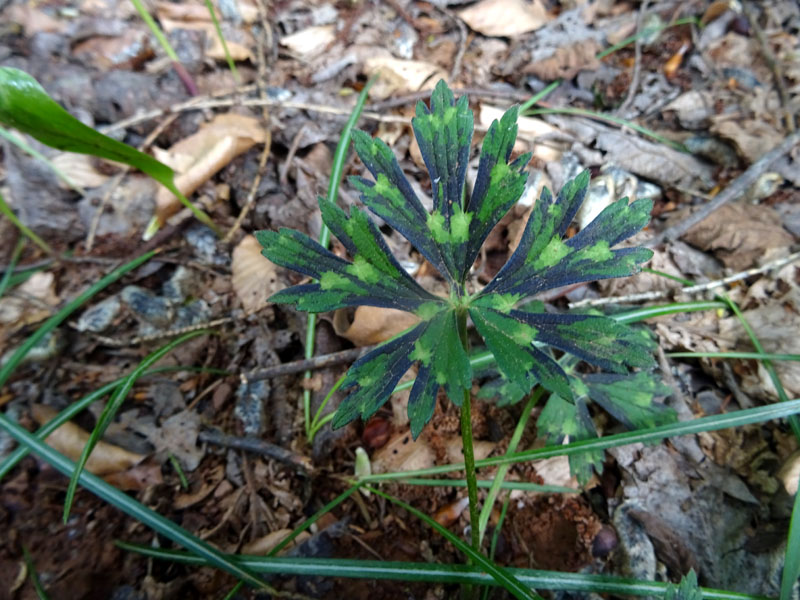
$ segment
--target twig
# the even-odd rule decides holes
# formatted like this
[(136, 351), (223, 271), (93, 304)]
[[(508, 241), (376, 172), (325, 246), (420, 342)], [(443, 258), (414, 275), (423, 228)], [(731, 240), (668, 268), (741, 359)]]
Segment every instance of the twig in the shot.
[(671, 241), (678, 239), (694, 226), (705, 219), (724, 204), (739, 197), (769, 168), (772, 163), (790, 151), (800, 140), (800, 131), (791, 134), (779, 145), (753, 164), (730, 184), (710, 202), (692, 214), (680, 223), (665, 230), (647, 242), (645, 246), (652, 247), (666, 240)]
[(359, 358), (364, 354), (374, 348), (374, 346), (355, 348), (324, 355), (316, 356), (309, 359), (299, 360), (241, 374), (242, 379), (248, 381), (255, 381), (262, 380), (284, 375), (299, 373), (308, 370), (316, 370), (334, 366), (350, 362)]
[(437, 8), (442, 13), (455, 23), (459, 30), (459, 43), (457, 51), (450, 74), (450, 83), (455, 82), (462, 68), (462, 63), (468, 44), (468, 31), (466, 26), (462, 20), (452, 11), (447, 8), (443, 5), (434, 4)]
[(215, 430), (204, 430), (199, 433), (198, 440), (203, 443), (208, 443), (219, 446), (237, 449), (271, 458), (305, 473), (310, 473), (313, 469), (311, 461), (308, 457), (292, 452), (274, 444), (253, 437), (239, 437), (225, 434)]
[(138, 336), (128, 340), (121, 340), (114, 338), (92, 334), (94, 338), (104, 345), (112, 347), (120, 347), (133, 346), (158, 340), (168, 337), (172, 337), (203, 329), (208, 329), (232, 322), (236, 319), (232, 317), (225, 317), (181, 328), (171, 329), (144, 336)]
[(281, 186), (285, 188), (288, 184), (288, 174), (291, 163), (295, 156), (299, 148), (300, 143), (305, 132), (307, 123), (303, 123), (294, 137), (288, 150), (286, 158), (279, 172), (279, 182)]
[(616, 303), (625, 303), (659, 299), (674, 294), (695, 294), (726, 286), (733, 282), (748, 278), (752, 276), (781, 268), (800, 259), (800, 251), (788, 256), (771, 261), (761, 266), (736, 273), (725, 278), (687, 287), (638, 293), (624, 296), (600, 298), (583, 300), (570, 304), (570, 308), (575, 308), (583, 306), (595, 306)]
[(742, 1), (742, 7), (745, 15), (759, 43), (761, 52), (768, 66), (772, 72), (784, 112), (784, 118), (787, 129), (792, 134), (795, 130), (795, 117), (790, 108), (789, 97), (785, 84), (782, 69), (778, 61), (770, 48), (765, 33), (758, 23), (757, 17), (750, 2)]
[(617, 110), (616, 113), (621, 116), (626, 112), (636, 95), (638, 89), (641, 72), (642, 38), (642, 29), (644, 22), (644, 17), (650, 4), (650, 0), (644, 0), (641, 5), (637, 18), (637, 35), (635, 43), (635, 60), (631, 83), (628, 90), (626, 98)]

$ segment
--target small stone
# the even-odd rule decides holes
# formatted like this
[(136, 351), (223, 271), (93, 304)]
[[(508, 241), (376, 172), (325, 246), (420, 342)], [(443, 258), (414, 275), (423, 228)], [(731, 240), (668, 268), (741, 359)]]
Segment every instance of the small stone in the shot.
[(76, 329), (81, 332), (88, 331), (96, 333), (100, 333), (107, 329), (118, 315), (121, 309), (121, 302), (118, 296), (111, 296), (105, 300), (91, 307), (84, 312), (76, 324)]
[(171, 305), (167, 300), (154, 294), (147, 290), (137, 286), (128, 286), (122, 290), (120, 296), (123, 301), (137, 318), (157, 327), (166, 328), (172, 320), (174, 315)]

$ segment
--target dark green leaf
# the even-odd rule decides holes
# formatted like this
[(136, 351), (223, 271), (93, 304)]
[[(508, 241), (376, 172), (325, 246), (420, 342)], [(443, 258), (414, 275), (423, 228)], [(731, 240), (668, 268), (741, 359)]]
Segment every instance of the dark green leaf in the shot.
[(670, 388), (647, 372), (639, 372), (634, 375), (592, 374), (584, 376), (583, 380), (588, 388), (589, 397), (615, 418), (631, 429), (646, 429), (674, 422), (678, 419), (675, 411), (669, 407), (654, 402), (653, 396), (668, 396), (671, 392)]
[(664, 600), (702, 600), (703, 594), (698, 586), (697, 577), (695, 572), (692, 568), (681, 580), (680, 585), (669, 584), (664, 594)]
[[(569, 402), (557, 395), (551, 395), (537, 420), (537, 432), (552, 445), (560, 444), (568, 437), (570, 442), (586, 440), (598, 437), (586, 404), (586, 398), (577, 389), (575, 393), (575, 402)], [(594, 450), (569, 456), (570, 471), (578, 480), (581, 485), (586, 485), (595, 470), (599, 473), (603, 472), (604, 455), (603, 451)], [(572, 378), (573, 387), (578, 387), (579, 380)]]
[(589, 182), (588, 171), (584, 171), (579, 177), (565, 185), (554, 202), (549, 190), (544, 190), (529, 219), (518, 247), (509, 260), (482, 292), (483, 296), (491, 293), (510, 294), (519, 299), (550, 289), (581, 282), (629, 275), (637, 271), (639, 265), (651, 258), (653, 252), (644, 248), (610, 249), (616, 244), (634, 234), (647, 224), (652, 206), (651, 200), (639, 200), (629, 205), (627, 199), (622, 199), (609, 206), (586, 228), (569, 240), (561, 239), (583, 200)]

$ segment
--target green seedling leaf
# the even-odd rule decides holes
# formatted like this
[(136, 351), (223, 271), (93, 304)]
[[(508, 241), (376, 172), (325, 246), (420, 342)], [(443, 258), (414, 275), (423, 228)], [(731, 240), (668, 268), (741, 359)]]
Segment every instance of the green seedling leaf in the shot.
[(678, 586), (670, 583), (664, 593), (664, 600), (703, 600), (703, 595), (702, 591), (698, 586), (697, 577), (695, 572), (692, 568), (681, 580)]
[[(610, 318), (594, 314), (552, 314), (540, 303), (525, 303), (533, 294), (564, 285), (632, 274), (653, 254), (645, 248), (612, 248), (638, 231), (648, 222), (651, 203), (616, 201), (575, 237), (563, 239), (585, 196), (589, 181), (588, 171), (566, 184), (556, 198), (545, 188), (528, 222), (518, 248), (492, 282), (476, 295), (468, 294), (465, 281), (487, 235), (525, 191), (528, 154), (511, 161), (517, 130), (518, 109), (512, 108), (490, 126), (482, 146), (477, 177), (471, 198), (465, 199), (465, 179), (474, 121), (465, 96), (457, 100), (444, 82), (439, 82), (432, 94), (430, 108), (419, 102), (412, 125), (430, 176), (433, 210), (428, 214), (386, 143), (363, 132), (353, 131), (354, 149), (375, 180), (357, 177), (350, 179), (366, 208), (405, 237), (450, 283), (450, 295), (443, 299), (423, 290), (400, 266), (373, 220), (357, 207), (348, 215), (327, 199), (319, 199), (323, 222), (345, 247), (351, 260), (340, 258), (298, 231), (259, 232), (257, 236), (269, 260), (313, 278), (313, 282), (287, 288), (270, 298), (313, 313), (362, 304), (414, 312), (421, 322), (355, 361), (342, 384), (349, 392), (332, 421), (339, 428), (357, 417), (368, 418), (384, 404), (403, 375), (414, 365), (419, 369), (409, 398), (408, 413), (414, 438), (432, 417), (439, 388), (444, 388), (451, 401), (460, 406), (473, 374), (458, 329), (468, 314), (516, 396), (522, 398), (537, 382), (569, 403), (574, 399), (569, 377), (552, 358), (548, 346), (620, 375), (653, 365), (653, 340)], [(632, 423), (645, 422), (648, 408), (634, 400), (624, 409), (613, 407)]]
[(49, 96), (42, 86), (32, 77), (23, 71), (9, 67), (0, 67), (0, 123), (7, 124), (49, 146), (60, 150), (91, 155), (126, 164), (145, 173), (163, 185), (193, 211), (197, 218), (212, 228), (216, 228), (208, 215), (193, 206), (177, 188), (173, 182), (174, 173), (172, 169), (150, 156), (100, 133), (82, 123), (71, 115)]

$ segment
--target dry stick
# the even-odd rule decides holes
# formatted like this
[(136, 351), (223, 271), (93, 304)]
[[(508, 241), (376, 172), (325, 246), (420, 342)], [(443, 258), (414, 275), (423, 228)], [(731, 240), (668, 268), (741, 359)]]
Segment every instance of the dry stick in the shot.
[(687, 287), (638, 293), (624, 296), (599, 298), (583, 300), (570, 304), (570, 308), (585, 306), (595, 306), (614, 303), (625, 303), (657, 299), (669, 296), (674, 293), (679, 294), (695, 294), (726, 286), (733, 282), (748, 278), (752, 276), (781, 268), (800, 259), (800, 251), (788, 256), (771, 261), (762, 266), (739, 272), (722, 279)]
[(448, 17), (452, 21), (455, 23), (459, 30), (459, 43), (457, 51), (450, 74), (450, 83), (455, 82), (462, 68), (462, 63), (468, 44), (468, 32), (466, 26), (462, 20), (458, 15), (448, 9), (444, 6), (437, 6), (438, 10)]
[(642, 43), (642, 28), (644, 21), (644, 16), (650, 4), (650, 0), (644, 0), (641, 5), (637, 18), (637, 35), (635, 43), (635, 57), (634, 68), (631, 83), (628, 90), (627, 96), (616, 112), (617, 116), (622, 116), (626, 112), (636, 95), (639, 85), (641, 73)]
[(694, 226), (706, 218), (724, 204), (739, 197), (769, 168), (772, 163), (790, 151), (800, 140), (800, 132), (795, 132), (787, 137), (781, 144), (769, 152), (751, 166), (731, 183), (709, 203), (705, 205), (680, 223), (665, 230), (643, 245), (652, 247), (664, 241), (672, 241), (678, 239)]
[(231, 436), (215, 430), (206, 430), (199, 433), (198, 438), (199, 442), (230, 448), (238, 449), (270, 458), (292, 467), (301, 472), (308, 473), (313, 469), (311, 461), (308, 457), (292, 452), (280, 446), (256, 438)]
[[(91, 333), (92, 337), (104, 345), (112, 347), (118, 347), (133, 346), (159, 340), (168, 337), (172, 337), (195, 331), (202, 329), (209, 329), (235, 321), (234, 317), (224, 317), (213, 320), (185, 327), (165, 330), (152, 334), (144, 336), (138, 336), (128, 340), (121, 340)], [(75, 323), (70, 323), (71, 327), (75, 327)]]
[(760, 49), (765, 61), (772, 72), (780, 98), (784, 113), (784, 117), (788, 131), (792, 134), (795, 130), (795, 117), (790, 108), (789, 98), (785, 84), (782, 69), (774, 54), (770, 48), (765, 33), (758, 23), (757, 17), (750, 2), (743, 1), (742, 6), (744, 13), (752, 28), (760, 45)]
[(373, 349), (375, 346), (362, 347), (350, 349), (328, 354), (316, 356), (308, 359), (294, 361), (243, 373), (240, 377), (246, 381), (258, 381), (284, 375), (299, 373), (309, 370), (313, 370), (331, 367), (357, 360), (364, 354)]

